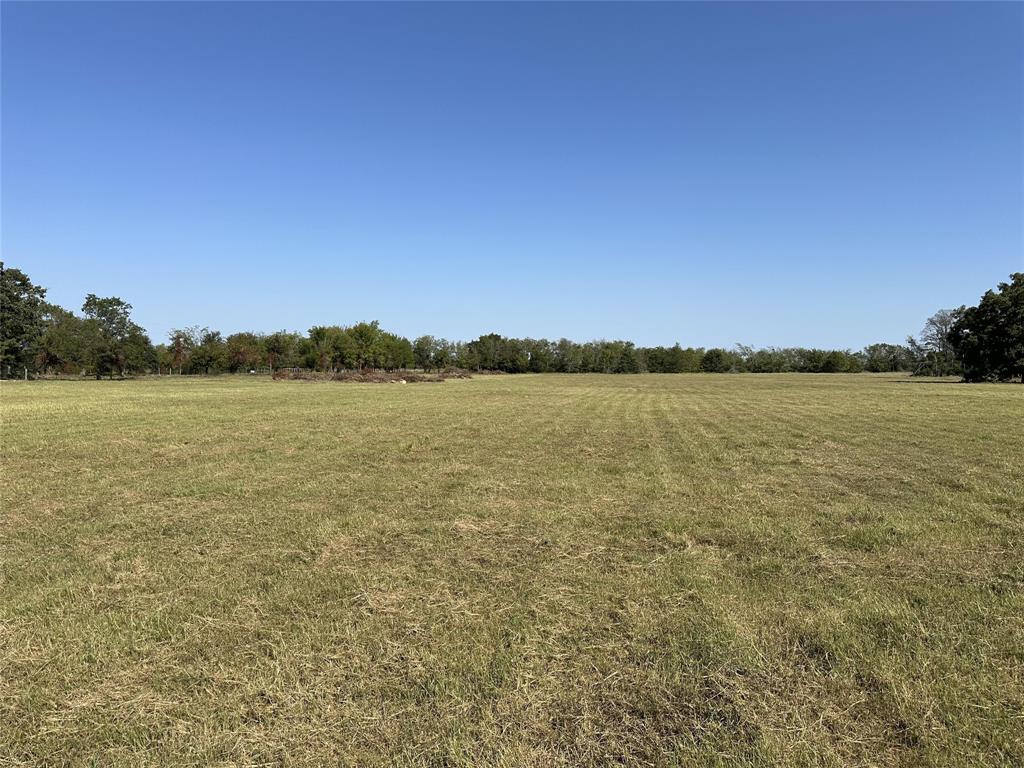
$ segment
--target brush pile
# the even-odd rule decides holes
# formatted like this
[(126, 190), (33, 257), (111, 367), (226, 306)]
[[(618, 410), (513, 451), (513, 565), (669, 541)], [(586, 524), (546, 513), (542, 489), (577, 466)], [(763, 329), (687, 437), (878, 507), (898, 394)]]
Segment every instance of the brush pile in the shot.
[(363, 383), (425, 383), (442, 382), (448, 379), (469, 379), (473, 374), (463, 369), (449, 368), (433, 373), (427, 373), (408, 371), (387, 371), (371, 369), (329, 372), (319, 372), (296, 368), (285, 368), (274, 371), (273, 380), (332, 381)]

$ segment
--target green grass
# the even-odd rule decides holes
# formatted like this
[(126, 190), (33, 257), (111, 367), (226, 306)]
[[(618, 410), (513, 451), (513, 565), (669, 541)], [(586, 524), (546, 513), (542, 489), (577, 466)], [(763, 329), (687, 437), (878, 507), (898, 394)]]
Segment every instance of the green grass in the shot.
[(0, 542), (0, 764), (7, 765), (673, 765), (1024, 765), (1024, 387), (912, 381), (895, 376), (548, 376), (491, 377), (409, 386), (281, 382), (245, 378), (3, 383)]

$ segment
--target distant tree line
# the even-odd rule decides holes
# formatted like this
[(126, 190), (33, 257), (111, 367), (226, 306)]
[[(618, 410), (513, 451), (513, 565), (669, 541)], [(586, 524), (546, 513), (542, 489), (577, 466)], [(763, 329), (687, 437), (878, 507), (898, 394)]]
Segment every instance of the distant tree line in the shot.
[(344, 326), (314, 326), (305, 334), (283, 331), (267, 334), (246, 331), (225, 336), (218, 331), (196, 326), (172, 330), (166, 342), (154, 345), (145, 331), (130, 319), (132, 306), (119, 298), (87, 295), (79, 315), (45, 301), (45, 288), (34, 285), (24, 272), (0, 265), (0, 375), (11, 377), (58, 373), (107, 377), (144, 373), (187, 375), (300, 368), (322, 371), (418, 368), (429, 371), (451, 367), (512, 373), (668, 373), (697, 372), (806, 373), (911, 372), (920, 375), (962, 375), (969, 381), (1024, 378), (1024, 275), (1018, 274), (985, 295), (977, 307), (939, 311), (928, 320), (922, 333), (903, 344), (874, 343), (859, 351), (794, 348), (760, 348), (738, 345), (732, 349), (671, 346), (639, 347), (628, 341), (590, 341), (509, 338), (492, 333), (464, 343), (425, 335), (412, 341), (382, 329), (376, 321)]

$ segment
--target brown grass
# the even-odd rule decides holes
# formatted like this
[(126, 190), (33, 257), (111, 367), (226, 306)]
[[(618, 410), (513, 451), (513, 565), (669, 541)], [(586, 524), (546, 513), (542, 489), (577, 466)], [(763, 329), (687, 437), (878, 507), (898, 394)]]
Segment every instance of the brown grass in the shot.
[(433, 387), (317, 386), (244, 377), (98, 382), (3, 383), (0, 542), (0, 765), (599, 765), (1007, 766), (1024, 764), (1024, 580), (1021, 436), (1024, 387), (917, 385), (892, 376), (550, 376), (485, 377)]

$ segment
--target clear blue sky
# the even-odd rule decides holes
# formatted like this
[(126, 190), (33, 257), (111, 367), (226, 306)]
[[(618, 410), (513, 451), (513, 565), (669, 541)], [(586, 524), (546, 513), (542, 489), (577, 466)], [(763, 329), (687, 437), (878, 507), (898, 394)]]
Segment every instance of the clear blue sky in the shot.
[(1022, 4), (632, 4), (2, 3), (2, 258), (50, 289), (50, 299), (77, 310), (85, 293), (121, 296), (157, 342), (173, 327), (200, 323), (223, 331), (295, 329), (376, 318), (396, 333), (470, 338), (490, 330), (516, 336), (631, 339), (643, 343), (859, 346), (877, 340), (900, 341), (936, 309), (968, 303), (1024, 265), (1024, 10)]

